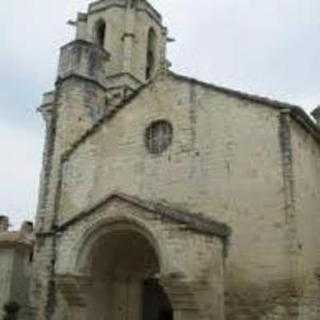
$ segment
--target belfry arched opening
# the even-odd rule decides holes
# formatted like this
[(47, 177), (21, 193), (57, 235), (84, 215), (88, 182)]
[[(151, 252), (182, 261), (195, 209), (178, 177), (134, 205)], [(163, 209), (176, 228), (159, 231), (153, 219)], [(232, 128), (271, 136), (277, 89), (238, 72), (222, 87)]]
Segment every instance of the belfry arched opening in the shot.
[(168, 297), (158, 279), (160, 271), (160, 265), (159, 258), (155, 249), (147, 238), (139, 232), (121, 227), (106, 233), (94, 242), (87, 258), (87, 271), (90, 275), (91, 281), (91, 285), (87, 294), (87, 319), (130, 320), (173, 320), (173, 311)]

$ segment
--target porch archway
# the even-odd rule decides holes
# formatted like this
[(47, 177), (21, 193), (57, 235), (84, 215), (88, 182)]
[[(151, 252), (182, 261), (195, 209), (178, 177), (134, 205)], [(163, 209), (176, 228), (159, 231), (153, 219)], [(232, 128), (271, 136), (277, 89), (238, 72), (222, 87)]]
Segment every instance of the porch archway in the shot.
[(78, 258), (78, 274), (86, 274), (90, 281), (90, 286), (86, 285), (85, 289), (82, 293), (83, 299), (81, 311), (74, 309), (76, 313), (86, 313), (81, 319), (122, 320), (173, 320), (173, 311), (168, 296), (159, 281), (161, 265), (159, 255), (152, 240), (152, 236), (145, 230), (134, 224), (126, 222), (119, 222), (100, 228), (90, 234), (84, 247)]

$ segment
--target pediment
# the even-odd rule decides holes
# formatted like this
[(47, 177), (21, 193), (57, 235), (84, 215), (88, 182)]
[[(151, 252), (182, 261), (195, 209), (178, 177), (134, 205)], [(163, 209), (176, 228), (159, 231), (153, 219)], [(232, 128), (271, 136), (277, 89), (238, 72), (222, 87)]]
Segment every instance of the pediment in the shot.
[(104, 126), (122, 110), (127, 109), (130, 104), (139, 101), (144, 92), (152, 92), (152, 86), (153, 86), (162, 81), (170, 83), (170, 86), (177, 86), (177, 83), (181, 83), (195, 85), (224, 95), (230, 97), (243, 101), (251, 102), (253, 104), (263, 105), (272, 109), (280, 110), (287, 110), (297, 122), (301, 123), (303, 128), (304, 128), (319, 141), (320, 139), (320, 129), (312, 120), (301, 107), (263, 97), (258, 96), (231, 89), (200, 81), (196, 79), (187, 77), (170, 72), (167, 74), (160, 74), (151, 81), (143, 85), (125, 100), (109, 109), (103, 117), (93, 126), (84, 133), (82, 137), (78, 140), (63, 154), (62, 159), (67, 160), (77, 148)]
[(188, 230), (195, 232), (223, 238), (227, 238), (231, 235), (231, 230), (229, 226), (223, 223), (221, 223), (207, 217), (200, 213), (194, 213), (171, 206), (165, 202), (155, 202), (141, 199), (137, 197), (128, 195), (121, 193), (114, 193), (107, 196), (101, 201), (93, 206), (84, 210), (74, 217), (57, 228), (57, 232), (62, 232), (80, 222), (84, 219), (93, 214), (98, 210), (106, 206), (115, 202), (119, 202), (129, 206), (142, 209), (145, 214), (149, 214), (154, 216), (158, 219), (164, 221), (168, 221), (176, 224), (180, 224)]

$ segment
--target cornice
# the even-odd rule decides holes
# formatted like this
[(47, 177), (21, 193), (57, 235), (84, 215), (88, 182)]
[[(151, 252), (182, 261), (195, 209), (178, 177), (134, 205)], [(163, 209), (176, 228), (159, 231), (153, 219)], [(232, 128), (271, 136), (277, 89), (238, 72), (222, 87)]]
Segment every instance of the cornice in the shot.
[[(158, 216), (162, 220), (166, 220), (185, 225), (186, 229), (194, 232), (218, 237), (227, 240), (231, 234), (231, 228), (226, 224), (218, 222), (213, 219), (207, 217), (203, 214), (199, 213), (194, 213), (174, 207), (167, 203), (155, 202), (147, 200), (121, 193), (114, 193), (107, 196), (103, 200), (88, 208), (82, 211), (74, 217), (60, 225), (56, 226), (52, 232), (46, 233), (46, 236), (52, 236), (57, 233), (62, 233), (71, 227), (77, 224), (92, 214), (97, 210), (113, 200), (117, 199), (129, 203), (129, 204), (147, 211)], [(41, 234), (37, 234), (37, 237), (41, 237)]]

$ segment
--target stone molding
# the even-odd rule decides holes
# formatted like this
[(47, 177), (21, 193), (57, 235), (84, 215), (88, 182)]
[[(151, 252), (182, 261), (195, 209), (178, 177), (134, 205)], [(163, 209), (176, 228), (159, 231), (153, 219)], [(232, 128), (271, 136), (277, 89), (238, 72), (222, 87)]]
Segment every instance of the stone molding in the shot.
[(10, 225), (8, 216), (0, 216), (0, 249), (9, 249), (22, 248), (32, 251), (34, 245), (33, 228), (33, 223), (29, 221), (25, 221), (23, 222), (19, 231), (12, 231), (8, 229)]
[(100, 129), (106, 122), (110, 120), (121, 110), (127, 105), (136, 97), (140, 94), (142, 90), (151, 84), (151, 82), (148, 83), (143, 85), (132, 94), (129, 96), (124, 98), (124, 99), (121, 103), (116, 105), (112, 108), (108, 109), (105, 115), (100, 119), (80, 137), (80, 139), (75, 142), (62, 156), (62, 162), (67, 161), (71, 154), (94, 133)]
[(205, 217), (203, 213), (192, 213), (182, 209), (174, 208), (166, 204), (159, 202), (155, 202), (147, 200), (143, 200), (137, 197), (128, 195), (118, 192), (114, 192), (105, 197), (105, 199), (90, 207), (82, 211), (73, 218), (56, 227), (48, 232), (36, 232), (36, 238), (49, 237), (54, 236), (55, 234), (63, 232), (79, 222), (110, 201), (114, 199), (119, 199), (138, 207), (156, 214), (163, 220), (167, 219), (183, 225), (185, 226), (185, 230), (188, 230), (212, 236), (216, 236), (226, 240), (231, 236), (232, 230), (227, 224), (215, 221), (215, 220)]
[(23, 235), (19, 232), (5, 232), (0, 235), (0, 247), (1, 249), (24, 248), (28, 250), (32, 250), (34, 246), (34, 240), (31, 236), (29, 237)]
[(72, 41), (62, 46), (61, 45), (60, 51), (62, 51), (67, 48), (75, 45), (75, 44), (84, 46), (89, 47), (93, 47), (97, 50), (100, 51), (101, 54), (106, 60), (110, 58), (110, 53), (102, 47), (95, 44), (95, 43), (82, 39), (76, 39)]
[(66, 74), (64, 78), (59, 78), (57, 79), (55, 84), (59, 87), (64, 82), (70, 79), (75, 79), (96, 85), (97, 86), (101, 89), (106, 91), (108, 90), (106, 86), (99, 81), (94, 78), (87, 77), (76, 73), (71, 72), (68, 74)]
[(290, 223), (292, 218), (294, 217), (295, 205), (295, 185), (293, 167), (292, 141), (291, 140), (290, 117), (290, 110), (286, 109), (282, 109), (280, 113), (279, 120), (279, 137), (280, 147), (282, 159), (282, 167), (284, 188), (285, 204), (286, 219), (286, 223)]
[(110, 54), (103, 48), (89, 41), (81, 39), (77, 39), (61, 47), (60, 52), (60, 56), (58, 70), (58, 75), (56, 83), (60, 83), (69, 77), (74, 76), (97, 83), (102, 87), (105, 88), (105, 80), (104, 63), (110, 59)]
[[(130, 196), (118, 194), (114, 194), (93, 208), (87, 215), (80, 217), (69, 226), (61, 225), (51, 235), (57, 238), (55, 269), (56, 274), (81, 274), (85, 275), (90, 274), (90, 253), (96, 242), (109, 234), (132, 231), (141, 234), (150, 244), (154, 249), (159, 261), (159, 272), (154, 276), (164, 288), (173, 306), (174, 311), (185, 316), (192, 314), (199, 315), (206, 313), (206, 304), (202, 300), (202, 295), (210, 295), (213, 289), (214, 284), (206, 271), (218, 253), (222, 268), (224, 258), (223, 241), (217, 236), (200, 231), (192, 232), (185, 222), (179, 223), (172, 214), (186, 214), (161, 205), (159, 209), (153, 202), (139, 200)], [(78, 287), (74, 284), (74, 279), (67, 278), (64, 284), (64, 295), (69, 294), (68, 299), (73, 304), (70, 309), (71, 314), (76, 314), (83, 306), (80, 293), (70, 295), (68, 290), (79, 291)], [(193, 239), (189, 250), (178, 259), (174, 258), (186, 247), (185, 237)], [(174, 230), (177, 236), (172, 238), (165, 236)], [(115, 276), (121, 278), (121, 272)], [(108, 276), (102, 280), (108, 282)], [(195, 256), (200, 258), (193, 262)], [(218, 271), (217, 276), (221, 276)]]
[(216, 236), (221, 238), (226, 239), (231, 235), (231, 228), (227, 225), (205, 217), (200, 213), (193, 213), (171, 207), (165, 204), (140, 199), (140, 198), (120, 193), (113, 193), (98, 203), (83, 211), (74, 217), (56, 228), (56, 232), (62, 232), (82, 220), (113, 199), (118, 199), (126, 202), (155, 214), (162, 220), (170, 220), (179, 224), (183, 224), (187, 230), (212, 236)]
[(197, 304), (195, 296), (195, 290), (193, 290), (193, 285), (189, 283), (184, 282), (169, 276), (170, 277), (162, 277), (160, 280), (161, 285), (165, 288), (165, 290), (168, 295), (173, 306), (174, 310), (186, 310), (199, 311), (200, 307)]
[(123, 77), (126, 76), (133, 80), (133, 81), (137, 83), (138, 87), (139, 86), (143, 85), (143, 83), (133, 75), (131, 73), (127, 73), (123, 72), (124, 73), (119, 73), (112, 75), (106, 77), (106, 80), (110, 80)]
[(317, 126), (319, 126), (320, 122), (320, 106), (316, 107), (311, 113), (311, 114), (316, 121), (317, 122)]

